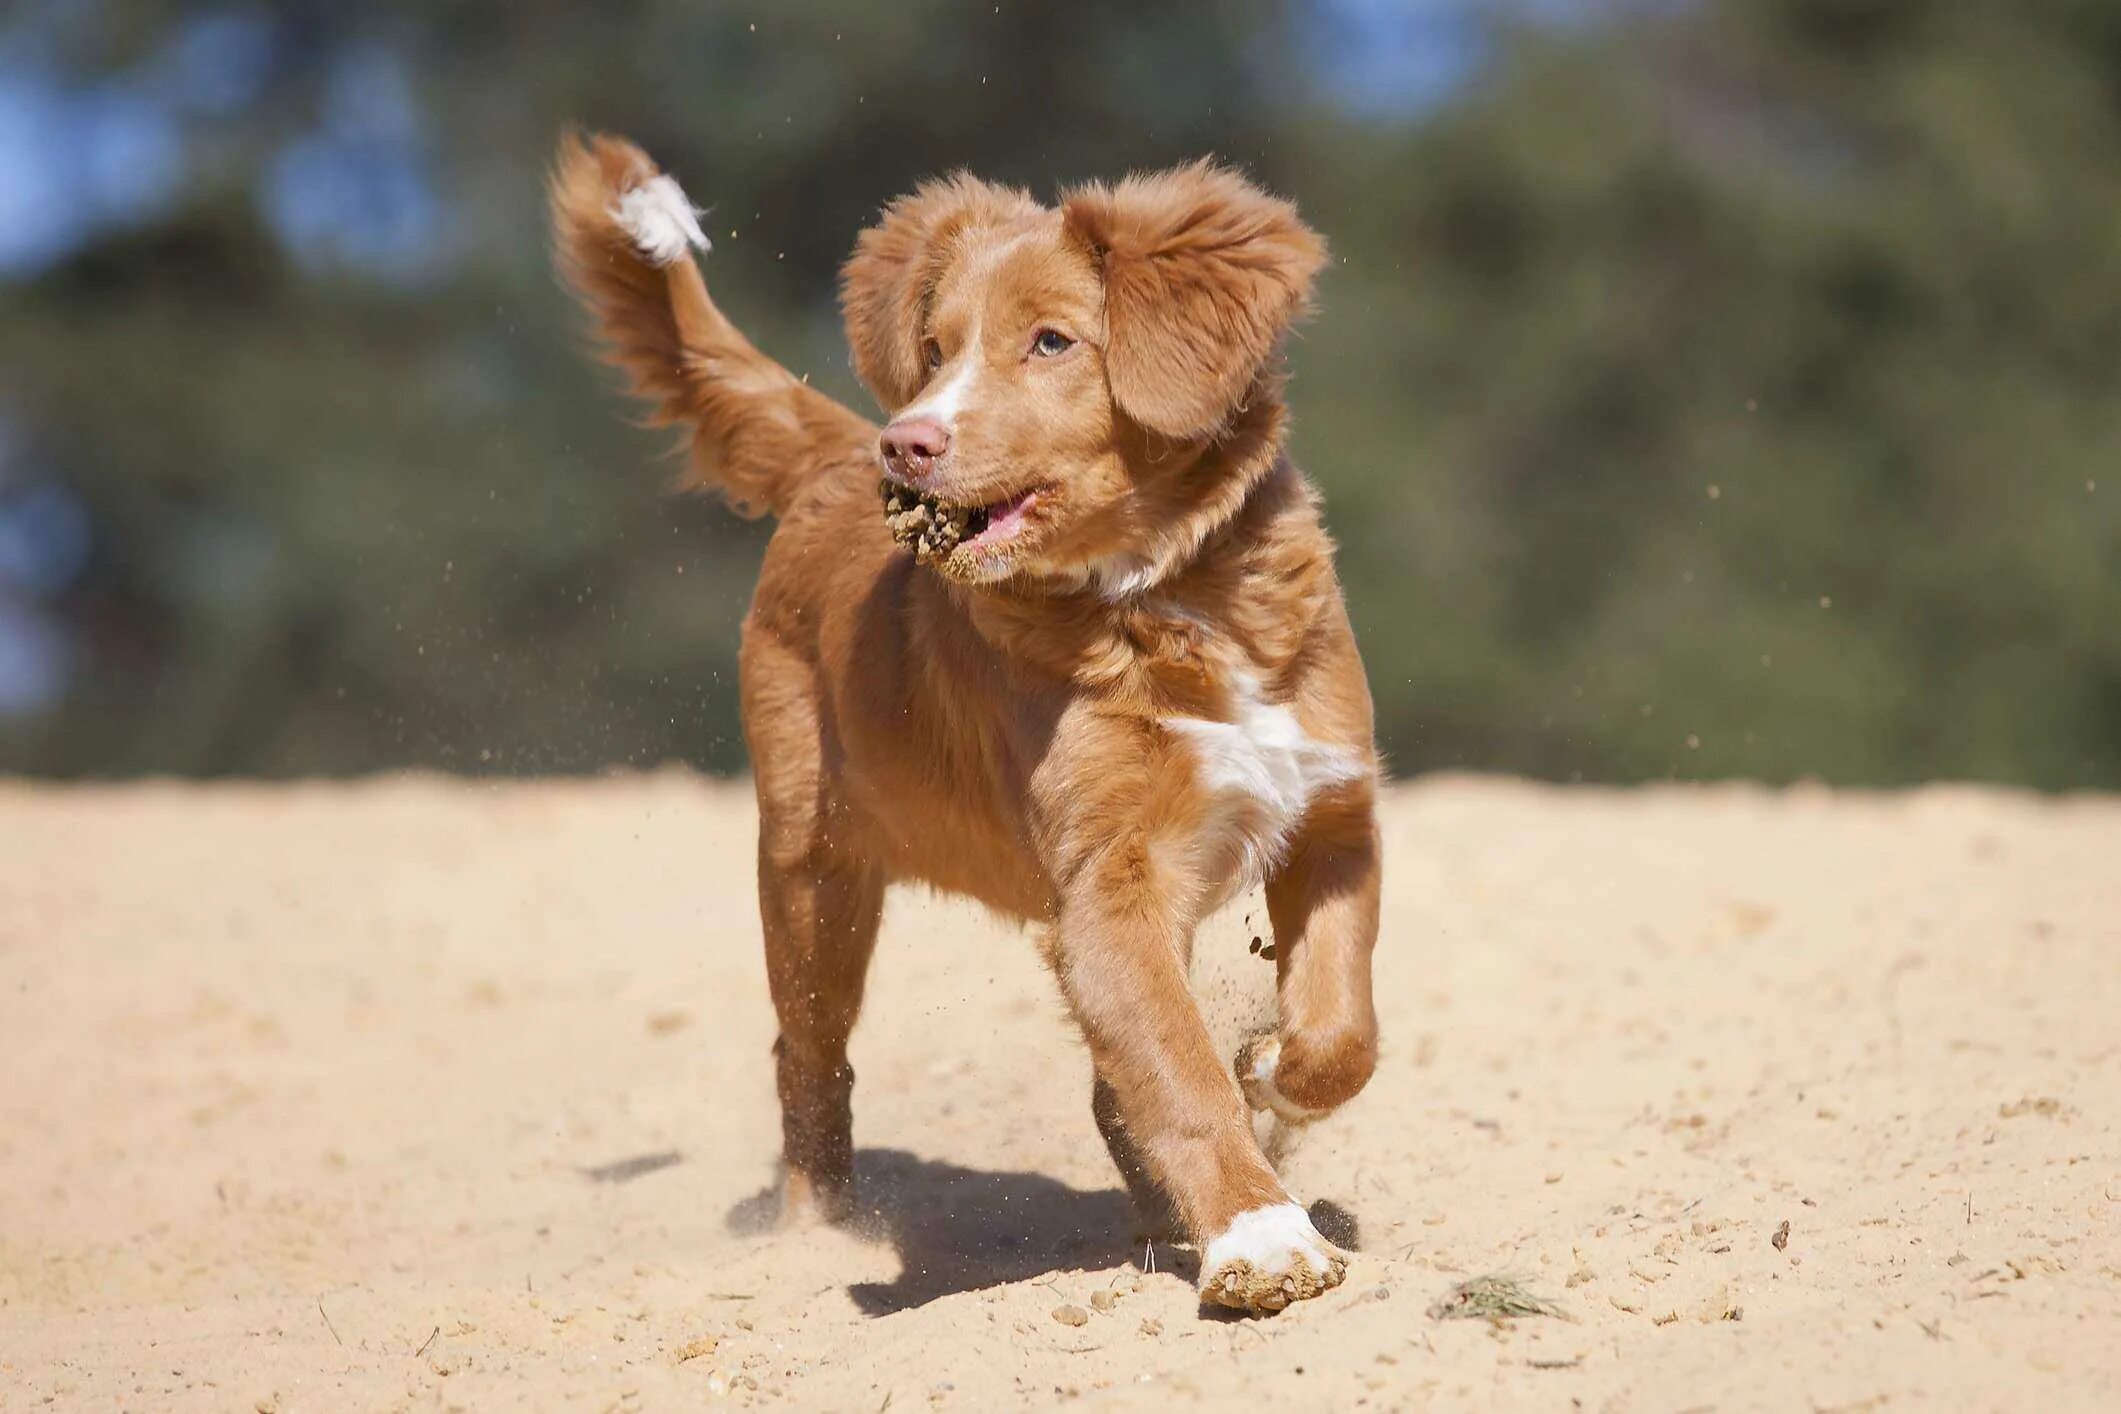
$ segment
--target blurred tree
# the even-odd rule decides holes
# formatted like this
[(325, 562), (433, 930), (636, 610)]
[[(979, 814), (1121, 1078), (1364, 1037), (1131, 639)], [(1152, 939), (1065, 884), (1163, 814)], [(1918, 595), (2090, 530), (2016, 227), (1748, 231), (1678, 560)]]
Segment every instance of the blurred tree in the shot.
[(2121, 526), (2109, 470), (2121, 462), (2121, 423), (2105, 387), (2121, 347), (2121, 11), (2087, 4), (1761, 3), (1662, 11), (1589, 33), (1512, 33), (1482, 89), (1404, 138), (1373, 142), (1360, 160), (1303, 163), (1307, 203), (1349, 258), (1323, 324), (1299, 353), (1305, 462), (1327, 484), (1388, 741), (1406, 766), (1448, 764), (1620, 780), (1676, 775), (1820, 776), (1853, 784), (1965, 775), (2059, 788), (2121, 785)]
[[(1169, 5), (804, 1), (752, 6), (133, 3), (27, 0), (0, 25), (0, 312), (0, 678), (38, 652), (65, 694), (0, 691), (0, 765), (43, 772), (571, 771), (673, 758), (737, 768), (732, 652), (762, 533), (707, 504), (661, 496), (657, 441), (630, 430), (547, 272), (538, 184), (555, 133), (572, 120), (636, 135), (712, 206), (709, 280), (762, 346), (859, 407), (831, 303), (835, 265), (882, 200), (958, 164), (1037, 189), (1213, 150), (1295, 196), (1336, 246), (1320, 318), (1294, 346), (1298, 457), (1325, 487), (1389, 749), (1401, 771), (1450, 766), (1609, 780), (1712, 774), (1882, 782), (1965, 775), (2052, 787), (2121, 786), (2121, 415), (2106, 387), (2121, 345), (2121, 11), (2086, 0), (1491, 5), (1304, 0)], [(53, 497), (85, 510), (85, 554), (9, 557), (9, 543), (61, 544)]]

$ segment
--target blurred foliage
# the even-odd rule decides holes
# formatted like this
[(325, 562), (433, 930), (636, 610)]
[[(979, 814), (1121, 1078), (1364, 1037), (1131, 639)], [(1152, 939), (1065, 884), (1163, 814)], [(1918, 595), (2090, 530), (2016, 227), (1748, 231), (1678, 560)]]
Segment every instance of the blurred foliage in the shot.
[[(1399, 118), (1337, 104), (1302, 3), (994, 5), (788, 0), (769, 6), (308, 4), (273, 6), (276, 58), (255, 93), (187, 123), (181, 197), (0, 291), (0, 417), (90, 508), (90, 564), (54, 605), (82, 649), (69, 694), (54, 711), (0, 718), (0, 766), (39, 772), (571, 771), (673, 758), (737, 769), (733, 647), (763, 533), (707, 503), (664, 496), (663, 440), (633, 430), (547, 271), (539, 181), (554, 135), (571, 120), (635, 135), (712, 207), (711, 285), (761, 346), (859, 407), (831, 302), (835, 265), (880, 203), (922, 177), (957, 165), (1038, 189), (1215, 151), (1296, 198), (1335, 247), (1317, 318), (1293, 347), (1297, 458), (1323, 486), (1393, 765), (1603, 780), (1735, 775), (1877, 783), (1966, 776), (2062, 789), (2121, 785), (2121, 7), (2084, 0), (1725, 0), (1552, 17), (1497, 8), (1478, 75), (1441, 105)], [(344, 56), (383, 53), (405, 78), (414, 122), (379, 119), (380, 139), (437, 197), (424, 257), (383, 270), (272, 225), (259, 176), (348, 106)], [(63, 33), (47, 59), (82, 84), (136, 73), (204, 8), (141, 0)]]

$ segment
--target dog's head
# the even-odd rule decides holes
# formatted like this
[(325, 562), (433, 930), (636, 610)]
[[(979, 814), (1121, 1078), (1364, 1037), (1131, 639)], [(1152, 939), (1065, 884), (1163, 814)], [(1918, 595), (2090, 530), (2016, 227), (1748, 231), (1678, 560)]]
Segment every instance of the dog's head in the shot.
[(958, 580), (988, 583), (1026, 572), (1090, 579), (1118, 591), (1152, 582), (1190, 530), (1174, 522), (1215, 497), (1216, 459), (1201, 457), (1247, 408), (1291, 322), (1303, 311), (1325, 247), (1289, 204), (1206, 162), (1070, 192), (1057, 208), (963, 175), (921, 186), (863, 234), (844, 271), (842, 299), (856, 371), (891, 416), (878, 453), (902, 511), (919, 499), (954, 524), (937, 566)]

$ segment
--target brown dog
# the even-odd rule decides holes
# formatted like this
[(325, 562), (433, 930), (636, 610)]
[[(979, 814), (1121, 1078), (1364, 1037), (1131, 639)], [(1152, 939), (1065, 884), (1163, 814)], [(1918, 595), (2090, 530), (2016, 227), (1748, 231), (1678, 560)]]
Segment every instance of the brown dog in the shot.
[[(700, 481), (778, 519), (742, 639), (742, 708), (760, 807), (759, 898), (773, 1000), (789, 1213), (843, 1217), (853, 1205), (849, 1045), (887, 884), (918, 880), (1035, 924), (1095, 1063), (1094, 1117), (1145, 1219), (1198, 1241), (1204, 1299), (1259, 1311), (1318, 1294), (1341, 1281), (1346, 1262), (1284, 1189), (1256, 1143), (1246, 1104), (1300, 1123), (1341, 1105), (1368, 1081), (1377, 1053), (1370, 970), (1380, 900), (1371, 704), (1312, 489), (1286, 456), (1279, 344), (1306, 302), (1325, 248), (1289, 206), (1208, 163), (1071, 191), (1056, 209), (962, 174), (920, 187), (863, 234), (844, 272), (843, 307), (856, 371), (893, 418), (879, 430), (760, 354), (713, 305), (690, 248), (707, 246), (687, 197), (632, 144), (605, 137), (563, 142), (550, 189), (560, 265), (657, 421), (689, 427)], [(1216, 905), (1263, 879), (1276, 940), (1280, 1026), (1224, 1068), (1187, 987), (1193, 929)]]

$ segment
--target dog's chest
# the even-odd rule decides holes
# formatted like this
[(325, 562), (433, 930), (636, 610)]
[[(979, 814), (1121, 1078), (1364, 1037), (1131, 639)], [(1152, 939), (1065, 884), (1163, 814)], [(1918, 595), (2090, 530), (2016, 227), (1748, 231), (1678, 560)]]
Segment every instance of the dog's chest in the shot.
[(1164, 718), (1164, 725), (1186, 745), (1194, 763), (1196, 787), (1209, 798), (1208, 829), (1240, 848), (1240, 878), (1229, 881), (1236, 887), (1248, 886), (1279, 860), (1289, 837), (1321, 790), (1359, 777), (1369, 768), (1360, 754), (1310, 738), (1288, 706), (1265, 703), (1253, 682), (1241, 679), (1236, 690), (1232, 720), (1225, 722), (1186, 717)]

